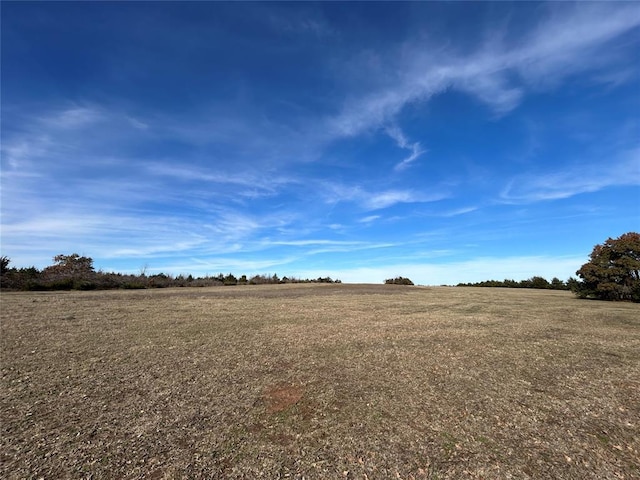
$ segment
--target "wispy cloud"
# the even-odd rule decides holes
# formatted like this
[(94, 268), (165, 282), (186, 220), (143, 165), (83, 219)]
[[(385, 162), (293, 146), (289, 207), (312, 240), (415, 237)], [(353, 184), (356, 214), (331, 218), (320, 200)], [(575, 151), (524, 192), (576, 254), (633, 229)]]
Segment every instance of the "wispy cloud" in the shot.
[(270, 25), (279, 33), (294, 35), (306, 34), (321, 38), (335, 36), (337, 33), (317, 11), (289, 11), (273, 12), (267, 15), (267, 19)]
[(434, 191), (430, 193), (421, 192), (409, 189), (392, 189), (376, 191), (372, 190), (367, 190), (360, 186), (351, 186), (333, 182), (323, 182), (322, 187), (325, 191), (324, 196), (326, 203), (347, 202), (353, 202), (360, 206), (364, 211), (369, 211), (385, 209), (397, 204), (406, 203), (422, 203), (435, 202), (449, 197), (448, 193), (434, 189)]
[(75, 130), (91, 126), (105, 118), (102, 112), (98, 109), (94, 107), (82, 106), (73, 106), (61, 110), (40, 118), (39, 120), (42, 124), (54, 129), (63, 130), (71, 129)]
[(34, 212), (27, 212), (28, 221), (7, 221), (3, 219), (2, 227), (3, 237), (3, 248), (9, 248), (13, 253), (13, 259), (17, 264), (43, 266), (48, 265), (54, 254), (66, 252), (79, 252), (103, 259), (127, 257), (151, 257), (163, 254), (178, 254), (202, 245), (209, 240), (184, 221), (169, 217), (148, 217), (141, 223), (140, 219), (130, 215), (104, 212), (60, 211), (52, 210), (43, 215), (38, 215)]
[(235, 187), (243, 187), (241, 191), (236, 190), (233, 194), (255, 199), (260, 197), (276, 195), (284, 186), (301, 183), (293, 178), (280, 175), (269, 175), (266, 171), (259, 175), (254, 172), (246, 171), (235, 173), (229, 173), (221, 171), (213, 171), (207, 168), (178, 164), (168, 164), (164, 162), (145, 162), (144, 167), (148, 176), (160, 176), (201, 184), (217, 184)]
[(343, 241), (323, 239), (305, 239), (303, 240), (263, 240), (261, 244), (271, 246), (290, 246), (297, 247), (316, 246), (320, 245), (324, 246), (328, 245), (335, 246), (358, 246), (363, 245), (364, 242), (360, 241)]
[(392, 126), (388, 126), (385, 130), (388, 135), (394, 140), (399, 148), (410, 151), (410, 155), (395, 165), (394, 170), (399, 171), (406, 169), (408, 167), (426, 151), (422, 149), (420, 142), (409, 142), (408, 140), (402, 131), (396, 124)]
[(464, 215), (478, 210), (480, 208), (477, 206), (470, 206), (468, 207), (464, 207), (456, 209), (442, 211), (442, 212), (438, 214), (444, 217), (455, 217), (460, 215)]
[(44, 112), (21, 112), (19, 117), (8, 116), (2, 120), (11, 122), (13, 130), (9, 135), (5, 134), (1, 148), (3, 159), (10, 168), (9, 173), (13, 175), (36, 175), (63, 169), (77, 168), (76, 174), (68, 178), (79, 177), (86, 169), (106, 160), (112, 161), (125, 152), (130, 145), (139, 143), (147, 137), (140, 137), (140, 129), (145, 130), (141, 121), (115, 109), (111, 110), (94, 105), (87, 106), (79, 105), (57, 105), (46, 108)]
[[(163, 259), (149, 262), (145, 266), (146, 273), (163, 273), (173, 275), (190, 274), (197, 276), (215, 275), (221, 273), (232, 273), (236, 275), (249, 275), (271, 273), (281, 273), (293, 261), (295, 261), (295, 257), (281, 256), (275, 256), (268, 259), (259, 259), (255, 258), (243, 259), (236, 256), (225, 256), (200, 258), (200, 257), (186, 257), (178, 261), (167, 261)], [(106, 267), (105, 270), (122, 271), (115, 267)], [(130, 273), (137, 273), (137, 270), (129, 270)]]
[(365, 223), (365, 224), (374, 222), (374, 221), (379, 219), (382, 217), (379, 215), (369, 215), (359, 220), (360, 223)]
[(155, 257), (160, 255), (175, 254), (177, 253), (191, 251), (206, 243), (206, 237), (202, 236), (192, 236), (195, 238), (189, 239), (187, 234), (187, 239), (183, 238), (178, 239), (174, 238), (173, 241), (167, 242), (167, 238), (155, 242), (147, 240), (144, 244), (133, 247), (114, 249), (107, 258), (122, 257), (131, 257), (144, 258)]
[(399, 203), (415, 203), (438, 200), (438, 197), (427, 197), (421, 194), (408, 190), (389, 190), (364, 196), (362, 202), (366, 209), (371, 210), (377, 210), (386, 208)]
[(403, 64), (394, 58), (388, 60), (400, 71), (393, 83), (362, 95), (349, 98), (340, 112), (329, 120), (329, 129), (337, 135), (352, 136), (369, 130), (396, 123), (396, 117), (406, 105), (428, 100), (435, 95), (450, 89), (466, 92), (490, 106), (496, 114), (503, 115), (517, 107), (528, 89), (552, 88), (559, 82), (574, 74), (592, 70), (592, 81), (606, 81), (606, 77), (598, 76), (604, 65), (619, 62), (612, 70), (628, 72), (627, 63), (610, 55), (606, 49), (608, 42), (640, 27), (640, 6), (635, 2), (610, 4), (552, 5), (550, 13), (518, 44), (510, 44), (491, 38), (471, 53), (460, 53), (450, 48), (433, 45), (421, 41), (406, 49)]
[(29, 170), (28, 166), (31, 159), (44, 155), (53, 142), (48, 136), (42, 135), (36, 135), (26, 138), (21, 138), (13, 140), (5, 140), (0, 147), (2, 154), (2, 165), (3, 163), (2, 176), (10, 175), (15, 176), (35, 175), (35, 172)]
[[(572, 74), (592, 69), (596, 74), (604, 64), (620, 62), (615, 54), (602, 55), (603, 49), (607, 47), (608, 42), (640, 26), (640, 6), (633, 2), (623, 2), (612, 4), (594, 2), (582, 4), (558, 5), (549, 4), (550, 14), (545, 21), (540, 23), (523, 42), (523, 46), (508, 53), (505, 57), (505, 64), (515, 66), (526, 82), (541, 84), (552, 84)], [(613, 70), (627, 70), (627, 65), (621, 64)]]
[(511, 180), (501, 194), (502, 201), (509, 203), (523, 203), (568, 198), (580, 194), (598, 191), (612, 186), (640, 186), (640, 147), (617, 154), (617, 158), (611, 158), (604, 162), (587, 161), (582, 165), (547, 173), (521, 175)]

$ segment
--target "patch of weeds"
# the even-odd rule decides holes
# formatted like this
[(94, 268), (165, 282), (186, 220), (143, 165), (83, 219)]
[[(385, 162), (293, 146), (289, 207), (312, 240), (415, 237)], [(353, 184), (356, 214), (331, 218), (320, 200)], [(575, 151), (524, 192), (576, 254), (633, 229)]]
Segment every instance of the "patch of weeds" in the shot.
[(457, 448), (459, 448), (459, 439), (453, 435), (447, 432), (439, 432), (444, 441), (442, 445), (445, 452), (449, 455), (456, 451)]
[(233, 468), (233, 466), (239, 463), (245, 455), (242, 446), (247, 442), (248, 436), (248, 430), (240, 425), (231, 429), (228, 434), (226, 439), (208, 452), (209, 459), (222, 473)]

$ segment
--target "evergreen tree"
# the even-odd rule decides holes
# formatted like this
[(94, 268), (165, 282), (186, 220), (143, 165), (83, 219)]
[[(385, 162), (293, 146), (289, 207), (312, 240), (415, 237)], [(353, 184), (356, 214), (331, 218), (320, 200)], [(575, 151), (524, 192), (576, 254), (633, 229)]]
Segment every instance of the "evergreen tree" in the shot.
[(607, 300), (629, 300), (640, 303), (640, 234), (635, 232), (629, 232), (616, 239), (609, 238), (601, 245), (596, 245), (590, 255), (590, 261), (584, 264), (576, 273), (583, 281), (573, 284), (573, 290), (580, 298), (593, 298)]

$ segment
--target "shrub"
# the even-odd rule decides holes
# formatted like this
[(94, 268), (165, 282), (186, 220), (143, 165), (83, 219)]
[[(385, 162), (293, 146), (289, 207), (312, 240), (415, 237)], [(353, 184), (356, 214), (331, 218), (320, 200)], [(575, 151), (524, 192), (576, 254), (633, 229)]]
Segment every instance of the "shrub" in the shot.
[(402, 277), (400, 276), (395, 278), (385, 280), (385, 284), (408, 285), (414, 285), (414, 283), (408, 278)]

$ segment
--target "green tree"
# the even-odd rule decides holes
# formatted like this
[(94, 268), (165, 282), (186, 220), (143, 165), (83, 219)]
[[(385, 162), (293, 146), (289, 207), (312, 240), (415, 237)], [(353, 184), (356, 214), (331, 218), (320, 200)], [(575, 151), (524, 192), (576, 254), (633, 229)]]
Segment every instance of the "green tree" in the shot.
[(224, 277), (223, 281), (224, 285), (237, 285), (238, 282), (236, 277), (231, 273), (228, 274), (228, 275)]
[(601, 245), (596, 245), (590, 255), (590, 261), (585, 264), (575, 273), (583, 280), (572, 285), (575, 293), (582, 298), (593, 298), (607, 300), (623, 300), (640, 302), (640, 234), (635, 232), (629, 232), (616, 239), (609, 238)]
[(4, 275), (8, 272), (9, 268), (10, 261), (9, 257), (5, 256), (1, 256), (3, 257), (0, 257), (0, 275)]
[(543, 277), (537, 276), (535, 276), (530, 279), (529, 279), (531, 286), (531, 288), (538, 289), (546, 289), (550, 287), (550, 285), (548, 281)]
[(408, 278), (400, 276), (397, 277), (392, 279), (387, 279), (385, 280), (385, 284), (409, 285), (414, 285), (414, 283)]

